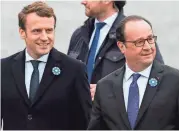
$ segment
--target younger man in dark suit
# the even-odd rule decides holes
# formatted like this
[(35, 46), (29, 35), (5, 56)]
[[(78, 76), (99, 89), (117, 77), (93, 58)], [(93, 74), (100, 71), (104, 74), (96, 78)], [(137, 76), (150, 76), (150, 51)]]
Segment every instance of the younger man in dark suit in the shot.
[(162, 64), (155, 60), (154, 60), (156, 53), (156, 44), (157, 36), (155, 36), (153, 32), (151, 23), (143, 17), (137, 16), (128, 16), (120, 23), (117, 29), (116, 33), (118, 42), (118, 46), (124, 55), (126, 59), (125, 65), (121, 68), (115, 71), (98, 82), (93, 106), (91, 119), (88, 128), (94, 130), (94, 129), (103, 130), (101, 129), (126, 130), (170, 130), (175, 129), (179, 130), (179, 71), (171, 67)]
[(89, 86), (86, 73), (85, 65), (78, 61), (69, 57), (53, 48), (55, 36), (56, 17), (52, 8), (43, 2), (36, 2), (24, 7), (18, 16), (19, 20), (19, 30), (21, 38), (25, 40), (26, 44), (26, 49), (13, 55), (1, 60), (1, 70), (2, 68), (1, 77), (1, 119), (3, 119), (3, 128), (6, 130), (65, 130), (86, 129), (89, 121), (89, 116), (91, 109), (91, 100)]

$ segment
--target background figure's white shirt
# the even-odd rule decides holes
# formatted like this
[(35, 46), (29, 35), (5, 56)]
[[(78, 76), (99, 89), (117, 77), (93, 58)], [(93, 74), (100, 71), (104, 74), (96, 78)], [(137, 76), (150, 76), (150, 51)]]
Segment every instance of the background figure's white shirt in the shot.
[[(34, 60), (28, 53), (26, 49), (25, 54), (25, 83), (28, 96), (29, 96), (30, 86), (31, 76), (33, 71), (33, 67), (31, 62), (30, 61), (30, 60)], [(41, 61), (39, 64), (38, 68), (39, 70), (39, 84), (41, 80), (43, 75), (46, 64), (48, 59), (49, 53), (45, 55), (44, 55), (38, 59), (37, 60)]]
[[(106, 23), (102, 29), (100, 30), (100, 34), (98, 43), (95, 55), (95, 58), (102, 44), (106, 37), (114, 22), (117, 17), (118, 13), (117, 12), (115, 13), (114, 14), (103, 21), (104, 22)], [(90, 50), (94, 36), (96, 29), (96, 23), (100, 23), (99, 22), (96, 18), (95, 21), (94, 26), (95, 28), (90, 39), (89, 48)]]
[(151, 72), (152, 64), (147, 68), (144, 70), (140, 72), (133, 72), (126, 63), (126, 65), (125, 63), (126, 68), (123, 80), (123, 91), (125, 104), (126, 110), (127, 112), (128, 100), (129, 90), (130, 84), (131, 84), (133, 79), (132, 74), (135, 73), (139, 73), (141, 75), (137, 81), (138, 86), (139, 90), (139, 108), (140, 108), (142, 101), (146, 88), (150, 73)]

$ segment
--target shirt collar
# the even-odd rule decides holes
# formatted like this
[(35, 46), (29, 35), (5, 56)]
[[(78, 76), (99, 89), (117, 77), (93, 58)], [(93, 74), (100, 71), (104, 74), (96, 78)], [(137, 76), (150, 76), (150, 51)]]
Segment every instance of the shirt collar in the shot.
[[(42, 56), (38, 59), (36, 59), (42, 62), (47, 63), (48, 58), (49, 54), (50, 53), (46, 54)], [(29, 62), (30, 60), (34, 60), (35, 59), (31, 57), (27, 51), (27, 49), (25, 50), (26, 60), (24, 61)]]
[[(117, 17), (118, 13), (119, 12), (115, 12), (114, 14), (103, 21), (104, 23), (105, 21), (106, 25), (110, 26), (110, 28), (113, 24), (113, 23)], [(95, 23), (94, 23), (96, 27), (96, 23), (100, 23), (99, 22), (96, 18), (95, 21)]]
[(150, 73), (153, 63), (148, 67), (142, 71), (140, 72), (135, 72), (131, 70), (127, 64), (126, 62), (125, 66), (126, 66), (125, 74), (124, 78), (125, 76), (125, 81), (128, 81), (132, 75), (134, 73), (138, 73), (143, 76), (147, 78), (149, 78)]

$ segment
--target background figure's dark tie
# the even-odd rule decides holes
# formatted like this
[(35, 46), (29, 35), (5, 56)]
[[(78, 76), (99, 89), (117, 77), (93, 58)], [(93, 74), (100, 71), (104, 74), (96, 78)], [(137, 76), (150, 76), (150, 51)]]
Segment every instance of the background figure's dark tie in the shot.
[(139, 109), (139, 90), (137, 82), (138, 78), (142, 75), (138, 74), (133, 74), (132, 77), (133, 75), (133, 80), (129, 88), (128, 103), (127, 111), (128, 115), (128, 118), (132, 129), (134, 129), (135, 124), (137, 117)]
[(96, 29), (93, 40), (91, 46), (88, 57), (87, 67), (88, 77), (88, 81), (90, 82), (91, 81), (91, 77), (94, 66), (95, 60), (95, 56), (98, 43), (100, 34), (100, 29), (107, 23), (101, 22), (100, 23), (96, 23)]
[(29, 97), (31, 101), (32, 103), (34, 98), (39, 85), (39, 73), (38, 66), (40, 62), (40, 61), (35, 60), (31, 60), (32, 65), (34, 69), (32, 73), (30, 84), (30, 90)]

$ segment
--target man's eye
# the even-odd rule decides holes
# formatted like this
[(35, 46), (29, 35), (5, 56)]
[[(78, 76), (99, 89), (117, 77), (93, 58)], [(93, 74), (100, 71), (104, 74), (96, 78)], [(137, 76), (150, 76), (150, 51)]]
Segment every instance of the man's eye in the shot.
[(37, 33), (41, 31), (40, 29), (36, 29), (32, 31), (35, 32)]
[(143, 43), (144, 40), (139, 40), (137, 41), (136, 42), (136, 43), (140, 44), (144, 44)]
[(153, 37), (149, 37), (148, 39), (149, 41), (153, 40)]
[(47, 29), (46, 32), (49, 33), (53, 32), (53, 29)]

